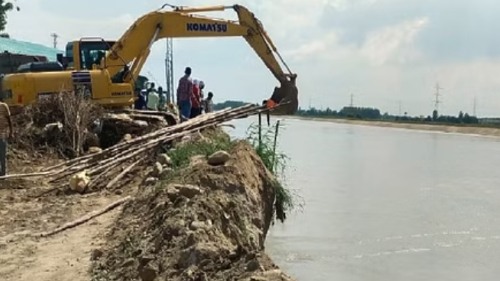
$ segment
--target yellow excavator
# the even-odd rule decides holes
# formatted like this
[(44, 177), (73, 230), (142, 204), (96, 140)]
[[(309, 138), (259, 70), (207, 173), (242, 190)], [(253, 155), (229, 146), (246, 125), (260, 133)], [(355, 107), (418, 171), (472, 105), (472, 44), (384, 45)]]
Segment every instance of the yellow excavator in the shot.
[[(134, 90), (141, 70), (150, 52), (151, 46), (158, 40), (163, 38), (196, 37), (231, 37), (240, 36), (245, 39), (280, 83), (280, 87), (275, 87), (272, 97), (266, 101), (267, 106), (272, 109), (272, 114), (291, 115), (298, 110), (298, 91), (296, 85), (297, 75), (292, 73), (284, 61), (258, 19), (246, 8), (240, 5), (228, 6), (217, 6), (194, 8), (172, 6), (172, 11), (164, 11), (166, 5), (137, 19), (118, 41), (97, 40), (98, 44), (89, 44), (87, 40), (74, 41), (70, 47), (71, 51), (66, 50), (67, 64), (63, 69), (51, 69), (5, 75), (0, 81), (0, 93), (8, 104), (13, 107), (26, 105), (46, 96), (63, 91), (72, 92), (93, 100), (103, 106), (116, 107), (131, 106), (135, 100)], [(202, 12), (223, 11), (232, 8), (238, 15), (238, 21), (221, 20), (194, 14)], [(286, 68), (287, 72), (282, 69), (276, 57), (276, 55)], [(88, 69), (91, 64), (93, 69)]]

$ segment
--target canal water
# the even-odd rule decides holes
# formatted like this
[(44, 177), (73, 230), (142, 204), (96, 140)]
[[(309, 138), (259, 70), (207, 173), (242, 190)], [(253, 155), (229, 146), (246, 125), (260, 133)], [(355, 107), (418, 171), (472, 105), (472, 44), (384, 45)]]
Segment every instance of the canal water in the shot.
[[(288, 186), (295, 191), (303, 207), (290, 214), (284, 224), (277, 222), (269, 232), (265, 249), (280, 267), (299, 281), (311, 281), (340, 280), (344, 281), (429, 280), (499, 280), (500, 269), (500, 141), (494, 138), (376, 127), (292, 119), (284, 119), (284, 128), (280, 131), (278, 148), (290, 157), (286, 175)], [(237, 127), (228, 130), (233, 136), (243, 137), (248, 126), (258, 120), (254, 117), (231, 122)]]

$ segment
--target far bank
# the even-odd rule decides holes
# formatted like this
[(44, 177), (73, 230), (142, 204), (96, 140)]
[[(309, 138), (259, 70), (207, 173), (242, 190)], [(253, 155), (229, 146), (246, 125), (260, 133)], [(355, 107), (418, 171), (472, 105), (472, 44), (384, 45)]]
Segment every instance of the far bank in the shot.
[(329, 118), (298, 116), (288, 116), (288, 118), (294, 119), (305, 120), (329, 122), (345, 124), (352, 124), (357, 125), (372, 126), (394, 128), (398, 128), (416, 130), (435, 131), (439, 132), (486, 136), (500, 137), (500, 128), (461, 125), (457, 126), (446, 124), (425, 124), (407, 123), (387, 121), (381, 121), (355, 120), (351, 119)]

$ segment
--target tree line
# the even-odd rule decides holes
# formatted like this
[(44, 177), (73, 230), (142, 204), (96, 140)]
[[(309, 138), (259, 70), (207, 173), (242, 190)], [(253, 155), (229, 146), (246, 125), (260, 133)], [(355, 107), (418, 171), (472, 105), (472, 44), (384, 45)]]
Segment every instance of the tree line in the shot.
[(316, 117), (345, 118), (349, 119), (368, 120), (396, 121), (400, 121), (422, 123), (441, 123), (464, 124), (478, 124), (479, 120), (477, 117), (461, 111), (455, 116), (447, 115), (439, 115), (438, 111), (434, 110), (431, 115), (425, 116), (408, 116), (406, 112), (403, 116), (396, 115), (392, 115), (386, 112), (382, 114), (380, 110), (376, 108), (366, 107), (354, 107), (346, 106), (338, 111), (327, 108), (325, 110), (313, 108), (305, 109), (299, 108), (297, 115), (303, 116)]

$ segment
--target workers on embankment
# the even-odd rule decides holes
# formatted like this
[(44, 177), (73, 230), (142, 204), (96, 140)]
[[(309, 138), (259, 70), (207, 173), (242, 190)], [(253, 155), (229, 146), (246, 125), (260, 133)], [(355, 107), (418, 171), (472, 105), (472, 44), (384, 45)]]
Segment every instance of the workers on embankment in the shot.
[(7, 172), (7, 151), (8, 139), (12, 139), (13, 133), (13, 129), (11, 117), (10, 112), (8, 105), (4, 102), (4, 98), (0, 95), (0, 176), (5, 176)]

